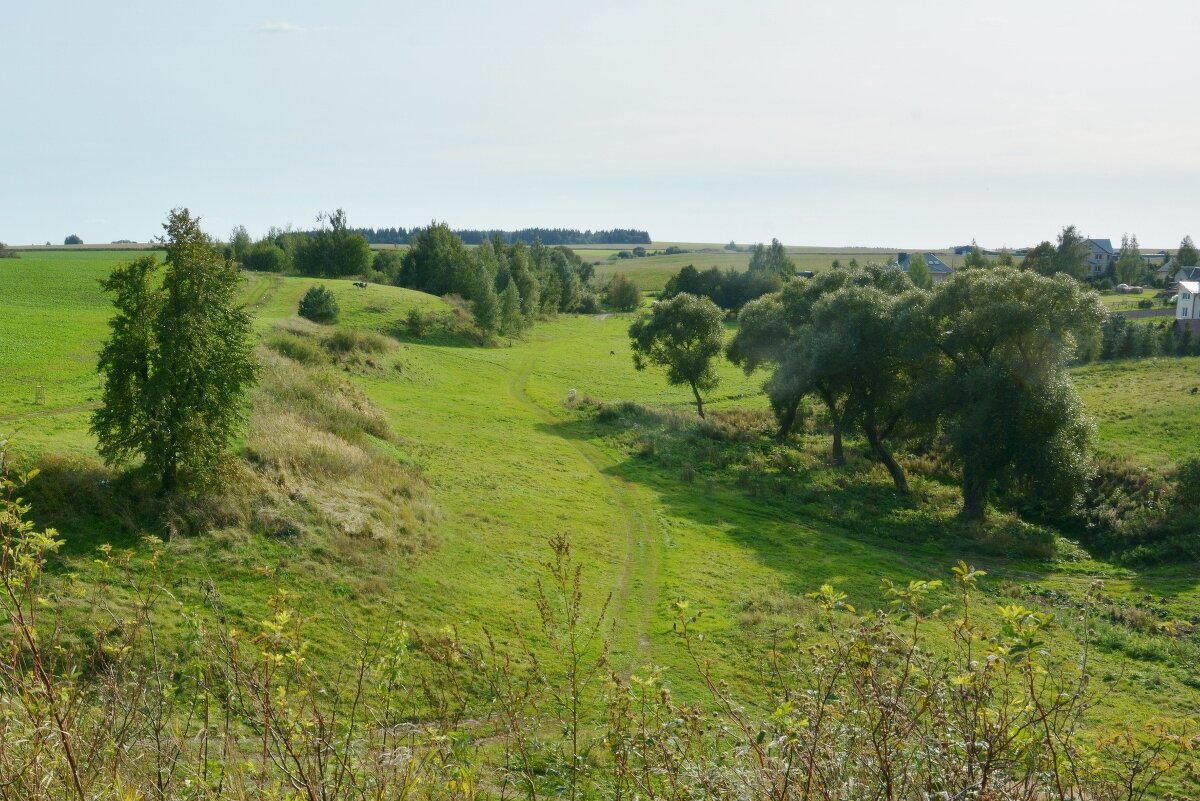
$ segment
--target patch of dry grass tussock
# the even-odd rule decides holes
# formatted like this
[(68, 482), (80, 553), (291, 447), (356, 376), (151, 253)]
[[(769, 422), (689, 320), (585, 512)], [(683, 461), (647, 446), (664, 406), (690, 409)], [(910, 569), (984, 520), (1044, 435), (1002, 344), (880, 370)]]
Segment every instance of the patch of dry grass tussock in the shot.
[(248, 463), (253, 470), (261, 499), (254, 513), (255, 522), (269, 534), (286, 537), (310, 537), (320, 533), (352, 542), (341, 543), (348, 552), (364, 541), (414, 554), (429, 544), (435, 509), (416, 470), (399, 462), (387, 447), (395, 438), (385, 416), (353, 384), (329, 369), (310, 368), (272, 349), (260, 348), (262, 378), (254, 396), (245, 450)]

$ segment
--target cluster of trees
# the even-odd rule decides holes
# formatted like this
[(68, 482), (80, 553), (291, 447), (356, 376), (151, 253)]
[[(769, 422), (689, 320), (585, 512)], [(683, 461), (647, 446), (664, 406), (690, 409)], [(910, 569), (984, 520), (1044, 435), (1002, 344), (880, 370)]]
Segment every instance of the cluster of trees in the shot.
[[(1074, 225), (1067, 225), (1059, 234), (1055, 243), (1044, 241), (1027, 252), (1020, 265), (1022, 269), (1028, 269), (1043, 275), (1066, 274), (1078, 280), (1086, 279), (1088, 273), (1086, 240)], [(1103, 277), (1114, 283), (1139, 284), (1148, 282), (1154, 278), (1141, 252), (1136, 234), (1124, 234), (1118, 251), (1108, 265)], [(1173, 262), (1179, 266), (1200, 266), (1200, 253), (1190, 236), (1184, 236)], [(1011, 255), (1005, 259), (1005, 252), (996, 263), (986, 258), (978, 247), (974, 247), (963, 263), (965, 268), (1011, 264)]]
[(1189, 327), (1177, 329), (1173, 318), (1157, 321), (1135, 321), (1122, 314), (1108, 314), (1102, 325), (1098, 336), (1079, 351), (1080, 361), (1103, 361), (1163, 356), (1179, 357), (1200, 355), (1200, 338), (1195, 337)]
[(76, 234), (72, 234), (65, 237), (64, 241), (64, 245), (80, 245), (84, 244), (83, 240)]
[(318, 215), (322, 227), (314, 231), (302, 232), (271, 228), (266, 236), (256, 242), (252, 241), (244, 226), (234, 228), (225, 251), (225, 256), (251, 270), (269, 272), (294, 272), (313, 277), (340, 277), (366, 275), (371, 268), (373, 256), (366, 238), (348, 227), (345, 213), (342, 209)]
[[(1003, 492), (1052, 509), (1071, 505), (1087, 479), (1086, 449), (1089, 425), (1065, 368), (1078, 343), (1096, 334), (1105, 313), (1094, 295), (1064, 275), (1050, 277), (1006, 267), (962, 271), (932, 290), (921, 289), (902, 271), (873, 265), (823, 272), (812, 279), (787, 282), (781, 290), (749, 302), (738, 316), (738, 330), (725, 353), (748, 373), (763, 369), (770, 372), (765, 388), (779, 424), (778, 437), (786, 439), (810, 396), (821, 401), (833, 430), (833, 460), (844, 461), (842, 438), (852, 430), (862, 435), (874, 457), (888, 470), (898, 493), (909, 493), (906, 475), (893, 453), (904, 444), (945, 447), (961, 468), (964, 519), (982, 520), (988, 500)], [(636, 364), (655, 363), (666, 366), (670, 383), (691, 385), (701, 412), (700, 391), (713, 386), (712, 343), (721, 339), (720, 310), (710, 299), (682, 294), (655, 307), (651, 317), (630, 329)]]
[(0, 258), (18, 258), (18, 253), (2, 242), (0, 242)]
[[(514, 231), (469, 229), (460, 229), (453, 231), (464, 243), (472, 245), (480, 244), (484, 241), (494, 242), (499, 240), (508, 245), (520, 242), (530, 245), (539, 241), (547, 245), (620, 244), (648, 244), (652, 241), (648, 232), (635, 229), (614, 229), (598, 231), (554, 228), (527, 228)], [(410, 244), (411, 238), (423, 229), (417, 228), (392, 227), (388, 228), (353, 228), (351, 232), (362, 235), (370, 244)]]
[(475, 248), (468, 248), (461, 238), (444, 223), (435, 223), (413, 232), (408, 250), (401, 255), (394, 252), (377, 254), (375, 267), (390, 283), (438, 295), (459, 295), (470, 303), (475, 323), (484, 334), (516, 335), (528, 327), (539, 316), (566, 312), (595, 310), (597, 303), (592, 287), (593, 268), (566, 246), (549, 246), (536, 241), (531, 246), (519, 241), (509, 244), (502, 239), (484, 240)]
[(760, 243), (755, 246), (747, 270), (743, 272), (727, 269), (723, 271), (715, 266), (701, 272), (692, 265), (687, 265), (668, 281), (663, 292), (663, 297), (669, 299), (681, 294), (688, 294), (709, 299), (719, 307), (727, 311), (737, 311), (754, 299), (780, 290), (784, 283), (794, 276), (796, 271), (795, 265), (780, 242), (775, 238), (769, 246)]
[(234, 262), (223, 258), (214, 242), (185, 208), (173, 210), (164, 226), (165, 263), (161, 266), (154, 255), (143, 256), (113, 271), (101, 287), (112, 295), (116, 313), (110, 322), (111, 334), (99, 353), (99, 371), (105, 378), (101, 405), (91, 418), (91, 432), (97, 437), (99, 453), (108, 464), (123, 463), (139, 455), (167, 493), (203, 484), (218, 473), (230, 438), (240, 421), (245, 394), (256, 378), (249, 314), (235, 301), (241, 276)]

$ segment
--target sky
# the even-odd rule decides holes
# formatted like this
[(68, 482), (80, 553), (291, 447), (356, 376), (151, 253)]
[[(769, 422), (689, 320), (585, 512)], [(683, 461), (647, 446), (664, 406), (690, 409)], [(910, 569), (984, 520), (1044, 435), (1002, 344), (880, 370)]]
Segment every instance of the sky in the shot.
[(547, 2), (308, 2), (58, 2), (7, 3), (0, 52), (0, 240), (12, 244), (59, 242), (73, 232), (89, 243), (154, 237), (172, 207), (187, 206), (220, 239), (240, 223), (259, 236), (271, 225), (311, 227), (320, 211), (345, 208), (351, 225), (414, 227), (436, 218), (459, 228), (641, 228), (659, 241), (754, 242), (776, 237), (789, 244), (931, 248), (967, 243), (1016, 247), (1051, 238), (1067, 223), (1096, 238), (1135, 233), (1144, 247), (1174, 247), (1185, 234), (1200, 236), (1200, 51), (1195, 42), (1200, 5), (1191, 0), (1046, 0), (885, 2), (878, 0)]

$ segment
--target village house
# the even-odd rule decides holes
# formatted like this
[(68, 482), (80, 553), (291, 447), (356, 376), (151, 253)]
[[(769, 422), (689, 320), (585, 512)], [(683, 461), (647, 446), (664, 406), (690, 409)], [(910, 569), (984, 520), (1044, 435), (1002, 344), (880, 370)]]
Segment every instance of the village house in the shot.
[(1191, 266), (1187, 267), (1180, 267), (1174, 260), (1170, 260), (1159, 267), (1155, 272), (1160, 279), (1167, 285), (1177, 284), (1183, 281), (1200, 281), (1200, 267)]
[(1200, 303), (1196, 297), (1200, 292), (1200, 282), (1194, 281), (1180, 281), (1177, 297), (1177, 305), (1176, 320), (1191, 320), (1200, 319)]
[(1097, 279), (1103, 277), (1115, 259), (1115, 253), (1110, 239), (1089, 239), (1083, 240), (1087, 253), (1087, 270), (1086, 279)]
[[(919, 255), (923, 255), (929, 270), (933, 283), (938, 284), (944, 281), (955, 272), (931, 251)], [(913, 254), (905, 252), (899, 252), (894, 265), (907, 273)]]

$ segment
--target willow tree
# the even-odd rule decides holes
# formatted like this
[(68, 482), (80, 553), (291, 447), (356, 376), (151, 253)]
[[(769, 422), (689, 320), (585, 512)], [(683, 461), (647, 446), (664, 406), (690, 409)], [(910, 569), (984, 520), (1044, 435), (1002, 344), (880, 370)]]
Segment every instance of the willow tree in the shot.
[(898, 292), (891, 285), (885, 289), (874, 283), (851, 283), (822, 297), (813, 307), (810, 321), (802, 333), (794, 379), (800, 392), (826, 386), (849, 399), (849, 413), (843, 422), (862, 432), (873, 456), (888, 472), (899, 495), (910, 494), (905, 471), (893, 455), (894, 444), (913, 435), (926, 416), (912, 413), (916, 388), (936, 372), (936, 361), (930, 348), (921, 338), (923, 308), (930, 294), (914, 287)]
[(110, 324), (111, 334), (100, 352), (99, 369), (106, 379), (100, 408), (93, 415), (90, 428), (97, 437), (101, 456), (111, 465), (140, 456), (167, 493), (205, 483), (216, 475), (230, 440), (239, 424), (245, 396), (255, 377), (249, 314), (235, 302), (240, 276), (236, 265), (220, 256), (212, 239), (200, 229), (198, 218), (191, 217), (187, 209), (175, 209), (164, 226), (165, 269), (159, 281), (159, 264), (149, 255), (117, 269), (101, 285), (112, 296), (116, 312)]
[(635, 367), (640, 370), (651, 364), (666, 368), (668, 384), (689, 386), (693, 392), (698, 416), (705, 418), (701, 392), (716, 388), (718, 377), (712, 361), (722, 350), (722, 312), (711, 300), (684, 293), (654, 305), (650, 313), (636, 321), (629, 330)]
[(778, 439), (784, 440), (791, 430), (806, 395), (816, 395), (825, 407), (832, 429), (832, 459), (835, 464), (844, 463), (843, 440), (844, 430), (853, 416), (854, 399), (845, 386), (832, 382), (824, 374), (813, 378), (806, 366), (808, 338), (813, 334), (812, 321), (814, 305), (823, 297), (852, 285), (862, 286), (871, 285), (893, 294), (900, 294), (912, 288), (912, 283), (902, 271), (876, 265), (861, 268), (824, 271), (811, 279), (791, 281), (780, 291), (748, 303), (739, 315), (739, 327), (727, 350), (728, 358), (749, 374), (761, 368), (772, 369), (772, 374), (764, 386), (779, 424)]
[(1059, 510), (1071, 505), (1082, 490), (1088, 473), (1089, 422), (1065, 368), (1077, 341), (1094, 334), (1105, 314), (1096, 295), (1065, 274), (1048, 277), (1029, 272), (997, 267), (987, 271), (960, 271), (935, 290), (923, 315), (924, 336), (938, 352), (942, 365), (939, 377), (923, 384), (926, 408), (935, 409), (947, 441), (962, 470), (963, 518), (976, 521), (984, 518), (987, 501), (999, 490), (1011, 490), (1028, 502)]

